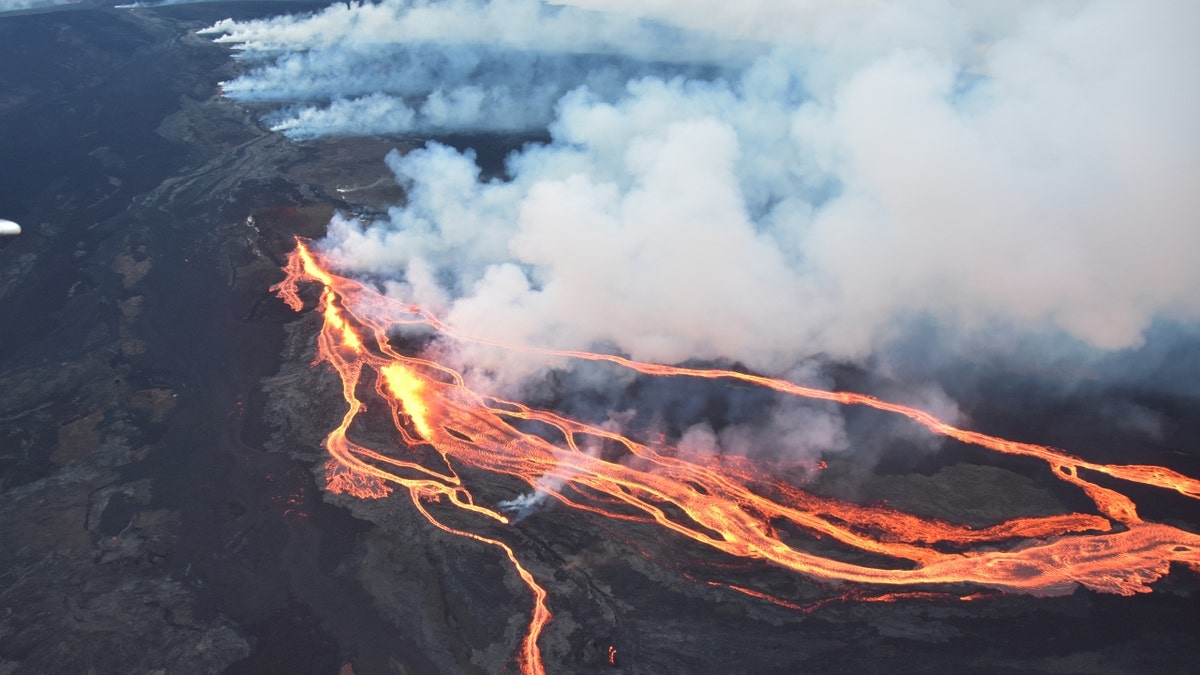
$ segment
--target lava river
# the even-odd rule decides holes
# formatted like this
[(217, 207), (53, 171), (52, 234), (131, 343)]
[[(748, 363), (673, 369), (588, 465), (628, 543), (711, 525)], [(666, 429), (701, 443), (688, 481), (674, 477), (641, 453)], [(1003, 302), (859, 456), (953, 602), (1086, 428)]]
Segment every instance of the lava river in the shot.
[[(1096, 464), (1046, 446), (1015, 442), (951, 426), (923, 411), (858, 394), (815, 389), (772, 378), (726, 370), (687, 368), (637, 362), (616, 356), (584, 352), (522, 349), (550, 357), (607, 361), (649, 376), (730, 380), (772, 389), (782, 394), (867, 407), (904, 416), (936, 433), (1000, 453), (1030, 457), (1047, 463), (1058, 478), (1079, 488), (1095, 505), (1095, 512), (1015, 519), (982, 529), (922, 518), (884, 506), (863, 506), (812, 494), (749, 462), (687, 456), (660, 440), (638, 441), (618, 432), (473, 391), (458, 372), (437, 362), (401, 353), (389, 338), (400, 326), (421, 324), (451, 339), (515, 349), (456, 331), (419, 306), (399, 302), (332, 271), (328, 261), (299, 240), (285, 268), (287, 278), (273, 289), (296, 311), (303, 310), (302, 286), (312, 283), (320, 289), (317, 310), (324, 318), (317, 345), (317, 361), (330, 365), (340, 376), (346, 407), (342, 422), (326, 438), (328, 489), (367, 498), (385, 497), (397, 488), (407, 491), (415, 507), (435, 527), (500, 549), (534, 596), (530, 625), (516, 658), (523, 673), (544, 673), (537, 639), (551, 618), (546, 592), (511, 545), (495, 537), (446, 525), (429, 505), (453, 506), (500, 525), (510, 521), (501, 508), (478, 501), (463, 475), (480, 472), (510, 476), (568, 506), (615, 518), (650, 523), (739, 559), (764, 561), (816, 580), (895, 589), (861, 594), (862, 598), (876, 601), (947, 593), (948, 586), (1037, 595), (1062, 595), (1081, 585), (1095, 591), (1125, 595), (1145, 592), (1177, 562), (1200, 572), (1200, 534), (1142, 519), (1131, 497), (1087, 479), (1092, 473), (1110, 476), (1107, 484), (1138, 483), (1200, 499), (1200, 481), (1159, 466)], [(351, 426), (364, 410), (367, 395), (389, 406), (396, 436), (391, 448), (369, 448), (347, 437)], [(809, 552), (780, 534), (783, 526), (835, 541), (893, 565), (857, 564)], [(801, 609), (798, 605), (753, 589), (730, 585), (733, 590)], [(620, 449), (616, 457), (585, 451), (598, 442)], [(535, 434), (520, 430), (534, 426), (554, 432)]]

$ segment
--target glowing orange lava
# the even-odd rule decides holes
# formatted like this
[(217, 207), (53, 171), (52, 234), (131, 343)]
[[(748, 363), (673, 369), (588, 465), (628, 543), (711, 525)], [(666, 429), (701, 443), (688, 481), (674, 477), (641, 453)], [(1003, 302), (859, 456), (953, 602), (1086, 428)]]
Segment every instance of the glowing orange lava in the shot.
[[(895, 592), (848, 591), (844, 598), (875, 601), (943, 597), (971, 600), (982, 596), (944, 590), (948, 584), (1035, 595), (1062, 595), (1081, 585), (1095, 591), (1125, 595), (1145, 592), (1177, 562), (1200, 571), (1200, 535), (1169, 525), (1144, 521), (1129, 496), (1087, 480), (1083, 470), (1200, 499), (1200, 481), (1158, 466), (1097, 464), (1046, 446), (1016, 442), (954, 427), (920, 410), (855, 393), (824, 391), (754, 374), (643, 363), (605, 354), (518, 348), (461, 333), (420, 307), (387, 298), (360, 283), (331, 273), (329, 264), (299, 239), (286, 267), (287, 278), (273, 289), (297, 312), (303, 308), (299, 284), (313, 281), (321, 287), (317, 310), (325, 319), (317, 341), (317, 361), (329, 364), (340, 376), (347, 411), (326, 440), (328, 489), (367, 498), (384, 497), (397, 487), (407, 490), (416, 509), (438, 529), (501, 549), (533, 596), (534, 608), (518, 661), (524, 673), (544, 673), (537, 638), (551, 618), (544, 590), (510, 545), (498, 539), (446, 525), (426, 506), (435, 500), (503, 525), (510, 521), (498, 508), (479, 504), (459, 474), (467, 469), (512, 477), (570, 507), (610, 517), (651, 523), (739, 559), (765, 561), (817, 580), (897, 588)], [(1049, 464), (1057, 477), (1077, 487), (1094, 502), (1098, 513), (1015, 519), (981, 529), (918, 517), (883, 506), (862, 506), (808, 493), (746, 463), (684, 457), (663, 443), (642, 443), (614, 431), (472, 391), (458, 372), (436, 362), (399, 353), (389, 340), (389, 330), (422, 323), (449, 338), (553, 356), (609, 362), (650, 376), (737, 380), (789, 395), (872, 408), (906, 417), (936, 433), (1000, 453), (1031, 457)], [(399, 441), (408, 449), (433, 448), (436, 465), (366, 447), (346, 438), (351, 425), (365, 408), (358, 389), (366, 383), (389, 409)], [(778, 529), (783, 524), (895, 562), (890, 567), (851, 563), (808, 552), (784, 540)], [(621, 448), (628, 461), (608, 461), (580, 449), (586, 438)], [(793, 609), (812, 609), (748, 587), (718, 584)], [(556, 442), (517, 429), (527, 420), (557, 431)]]

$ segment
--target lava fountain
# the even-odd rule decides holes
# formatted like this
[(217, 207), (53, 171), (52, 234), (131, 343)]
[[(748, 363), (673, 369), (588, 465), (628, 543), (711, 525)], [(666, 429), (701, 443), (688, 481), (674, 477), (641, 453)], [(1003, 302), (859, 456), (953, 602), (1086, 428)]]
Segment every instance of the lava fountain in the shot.
[[(1098, 592), (1128, 595), (1146, 592), (1178, 562), (1200, 572), (1200, 535), (1177, 527), (1143, 520), (1130, 496), (1089, 479), (1092, 473), (1110, 477), (1109, 484), (1134, 483), (1176, 492), (1200, 500), (1200, 481), (1159, 466), (1098, 464), (1047, 446), (1016, 442), (952, 426), (923, 411), (860, 394), (805, 387), (783, 380), (728, 370), (679, 367), (638, 362), (613, 355), (509, 346), (458, 331), (421, 307), (391, 299), (357, 281), (337, 275), (329, 262), (299, 239), (285, 266), (286, 278), (272, 289), (294, 310), (302, 311), (301, 284), (315, 284), (321, 289), (316, 309), (324, 318), (317, 340), (317, 364), (328, 364), (340, 376), (346, 408), (340, 424), (325, 439), (328, 490), (368, 498), (382, 498), (397, 489), (406, 490), (415, 508), (436, 528), (500, 549), (533, 595), (533, 611), (517, 659), (523, 673), (544, 673), (537, 639), (551, 618), (546, 592), (510, 543), (482, 533), (484, 524), (510, 524), (502, 509), (479, 502), (463, 475), (481, 472), (511, 477), (569, 507), (612, 518), (652, 524), (737, 559), (763, 561), (815, 580), (895, 590), (848, 592), (849, 597), (875, 601), (928, 597), (979, 598), (947, 592), (946, 585), (1043, 596), (1067, 594), (1080, 585)], [(1080, 489), (1094, 503), (1096, 512), (1014, 519), (981, 529), (911, 515), (885, 506), (864, 506), (812, 494), (749, 462), (687, 456), (662, 441), (644, 441), (544, 410), (472, 391), (460, 373), (438, 362), (400, 352), (388, 335), (404, 325), (422, 325), (449, 339), (562, 358), (606, 361), (648, 376), (726, 380), (768, 388), (782, 394), (869, 408), (907, 417), (935, 433), (1002, 454), (1026, 456), (1046, 463), (1060, 479)], [(347, 437), (348, 431), (364, 410), (373, 386), (373, 396), (389, 408), (397, 442), (393, 451), (363, 446)], [(780, 534), (783, 525), (895, 562), (884, 566), (848, 562), (808, 552)], [(429, 507), (436, 502), (482, 519), (479, 533), (447, 524)], [(733, 590), (803, 611), (808, 608), (749, 587), (721, 584)], [(622, 457), (612, 460), (585, 451), (589, 440), (618, 448)], [(531, 423), (554, 433), (522, 432)]]

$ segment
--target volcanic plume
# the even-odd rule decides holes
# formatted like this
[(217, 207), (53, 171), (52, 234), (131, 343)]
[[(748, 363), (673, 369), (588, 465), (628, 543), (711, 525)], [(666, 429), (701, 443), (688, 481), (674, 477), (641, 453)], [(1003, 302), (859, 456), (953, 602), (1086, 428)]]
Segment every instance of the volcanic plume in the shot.
[(609, 343), (636, 358), (659, 361), (725, 358), (776, 374), (815, 354), (858, 360), (887, 354), (917, 321), (934, 325), (945, 347), (994, 357), (1027, 340), (1038, 350), (1089, 356), (1139, 346), (1155, 321), (1193, 322), (1200, 311), (1196, 193), (1188, 181), (1200, 168), (1200, 97), (1186, 69), (1200, 50), (1185, 29), (1198, 18), (1192, 2), (1077, 2), (1046, 8), (1020, 3), (765, 3), (736, 21), (720, 19), (728, 10), (654, 3), (639, 9), (653, 19), (540, 4), (534, 0), (336, 5), (314, 16), (216, 24), (209, 32), (238, 47), (251, 69), (222, 86), (235, 100), (284, 102), (267, 121), (298, 138), (388, 131), (424, 135), (523, 131), (550, 136), (511, 153), (498, 180), (477, 167), (473, 152), (435, 144), (387, 160), (409, 197), (383, 220), (335, 219), (326, 247), (346, 270), (394, 278), (393, 294), (434, 306), (455, 324), (521, 344), (570, 348)]

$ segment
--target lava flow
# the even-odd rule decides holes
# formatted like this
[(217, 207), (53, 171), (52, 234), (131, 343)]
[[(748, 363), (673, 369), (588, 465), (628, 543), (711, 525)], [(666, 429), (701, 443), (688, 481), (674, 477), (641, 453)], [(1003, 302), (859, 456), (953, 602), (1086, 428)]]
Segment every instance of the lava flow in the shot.
[[(925, 412), (864, 395), (808, 388), (781, 380), (727, 370), (686, 368), (637, 362), (611, 355), (505, 346), (457, 331), (420, 307), (390, 299), (358, 282), (333, 273), (328, 262), (299, 239), (285, 269), (288, 277), (273, 289), (297, 312), (303, 308), (299, 284), (313, 281), (321, 287), (317, 310), (325, 317), (317, 343), (317, 362), (327, 363), (339, 374), (347, 408), (339, 426), (326, 437), (328, 489), (364, 497), (384, 497), (396, 488), (406, 489), (417, 510), (437, 528), (499, 548), (534, 595), (534, 609), (518, 658), (523, 673), (544, 673), (537, 639), (551, 618), (544, 590), (511, 545), (497, 538), (447, 525), (428, 508), (432, 502), (442, 502), (501, 526), (510, 522), (500, 508), (479, 503), (462, 476), (482, 472), (510, 477), (571, 507), (608, 517), (653, 524), (739, 559), (764, 561), (813, 579), (896, 589), (858, 596), (878, 601), (931, 596), (951, 585), (1044, 596), (1066, 594), (1081, 585), (1094, 591), (1127, 595), (1145, 592), (1177, 562), (1200, 572), (1200, 535), (1172, 526), (1142, 520), (1131, 497), (1088, 480), (1083, 470), (1200, 499), (1200, 481), (1158, 466), (1097, 464), (1049, 447), (1011, 441), (955, 427)], [(777, 479), (749, 462), (688, 457), (663, 442), (640, 442), (611, 430), (473, 391), (458, 372), (437, 362), (400, 353), (388, 337), (398, 326), (423, 324), (447, 338), (560, 357), (605, 361), (651, 376), (735, 380), (801, 397), (869, 407), (907, 417), (936, 433), (997, 452), (1035, 458), (1049, 464), (1057, 477), (1079, 488), (1095, 504), (1097, 513), (1020, 518), (980, 529), (914, 516), (883, 506), (863, 506), (815, 495)], [(398, 441), (409, 453), (390, 453), (355, 443), (346, 434), (365, 408), (360, 388), (373, 387), (374, 395), (389, 407)], [(809, 552), (781, 533), (781, 527), (832, 540), (867, 559), (892, 561), (887, 565), (849, 562)], [(586, 451), (589, 438), (620, 450), (619, 457), (607, 459)], [(720, 585), (800, 610), (799, 605), (741, 586)], [(556, 433), (537, 435), (521, 431), (530, 421)]]

